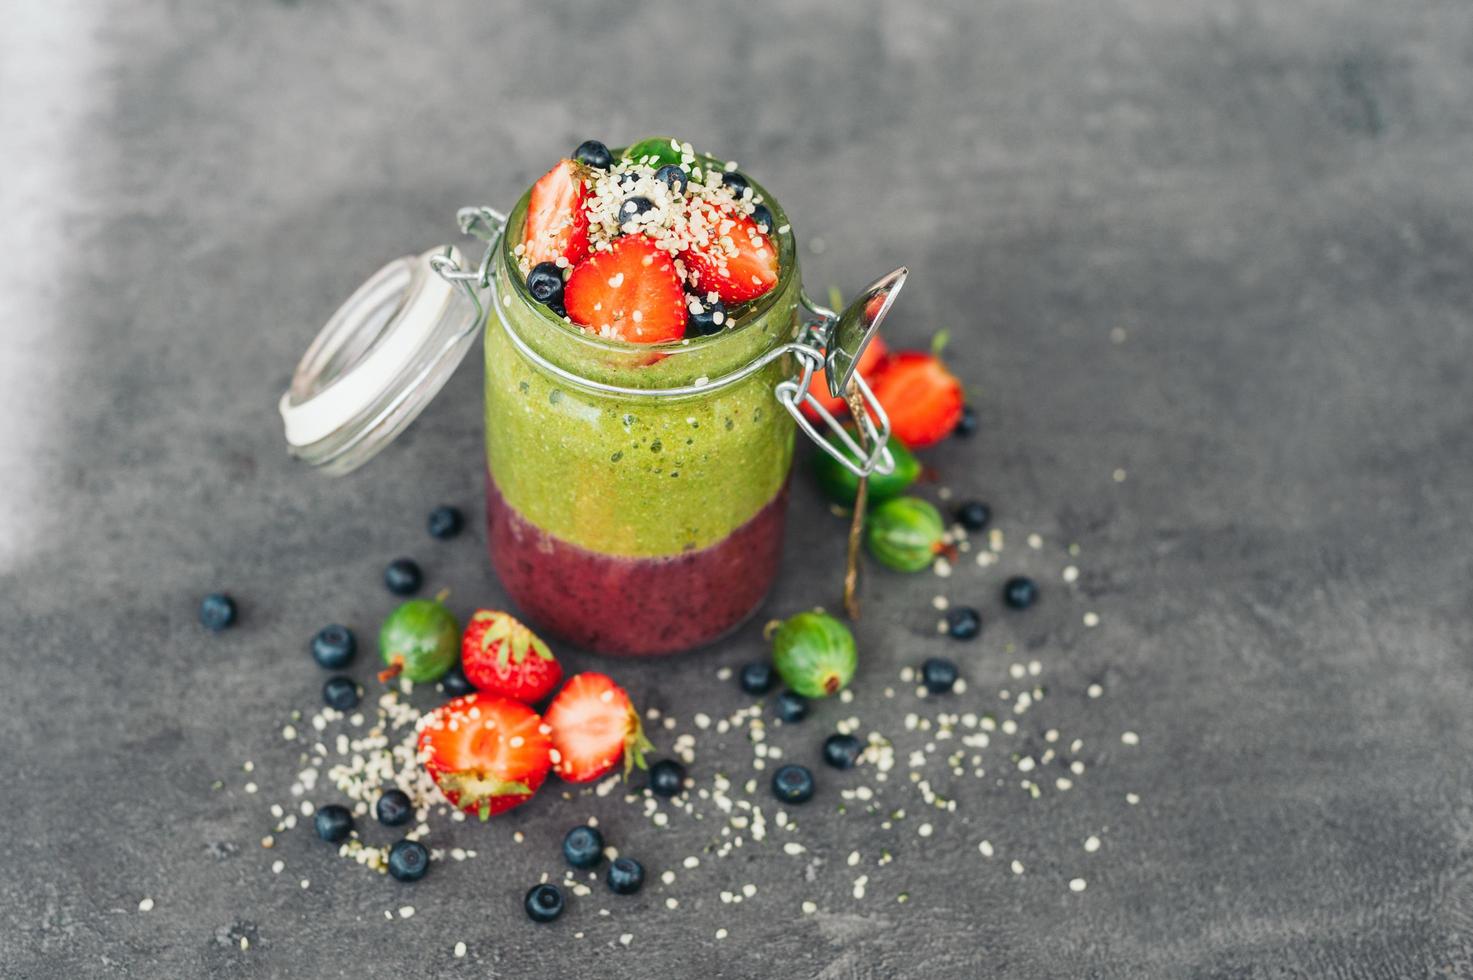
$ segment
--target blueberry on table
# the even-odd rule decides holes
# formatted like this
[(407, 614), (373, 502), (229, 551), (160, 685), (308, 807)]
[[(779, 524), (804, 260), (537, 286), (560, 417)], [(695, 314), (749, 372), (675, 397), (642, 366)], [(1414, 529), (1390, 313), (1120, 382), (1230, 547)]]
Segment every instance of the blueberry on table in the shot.
[(971, 607), (961, 606), (949, 609), (944, 617), (947, 634), (956, 640), (970, 640), (979, 635), (982, 627), (982, 620), (977, 610)]
[(775, 673), (769, 662), (761, 661), (747, 664), (741, 668), (739, 675), (739, 683), (743, 691), (754, 696), (759, 696), (768, 692), (774, 684)]
[(392, 594), (399, 595), (410, 595), (418, 591), (421, 586), (423, 579), (421, 570), (417, 563), (408, 558), (397, 558), (386, 567), (384, 574), (385, 585)]
[(311, 642), (310, 648), (312, 657), (320, 667), (329, 670), (338, 670), (347, 666), (354, 658), (356, 651), (356, 641), (352, 632), (346, 627), (340, 624), (331, 624), (320, 629)]
[(477, 689), (469, 681), (464, 672), (462, 664), (457, 662), (445, 673), (441, 679), (445, 694), (450, 698), (459, 697), (470, 693)]
[(358, 686), (350, 677), (339, 675), (329, 678), (325, 683), (322, 691), (324, 703), (337, 711), (346, 712), (351, 710), (359, 705), (360, 697)]
[(955, 520), (969, 531), (979, 531), (985, 529), (990, 521), (991, 514), (989, 505), (979, 501), (966, 501), (955, 510)]
[(562, 848), (564, 856), (570, 866), (581, 869), (588, 869), (597, 866), (603, 859), (604, 840), (596, 828), (585, 825), (579, 825), (568, 831), (563, 841)]
[(609, 169), (612, 165), (613, 160), (611, 152), (605, 144), (597, 140), (587, 140), (577, 146), (573, 155), (575, 160), (585, 165), (596, 169), (605, 170)]
[(524, 905), (529, 918), (538, 923), (549, 923), (558, 918), (564, 910), (565, 902), (562, 890), (552, 883), (543, 883), (535, 886), (526, 893)]
[(383, 792), (376, 803), (375, 812), (378, 821), (385, 826), (402, 826), (414, 816), (414, 808), (409, 796), (401, 789), (393, 788)]
[(792, 723), (799, 722), (806, 717), (808, 710), (808, 700), (791, 691), (785, 690), (778, 694), (775, 700), (775, 710), (777, 715), (782, 721)]
[(739, 173), (733, 171), (722, 174), (722, 184), (732, 190), (739, 200), (750, 187), (749, 183), (745, 177)]
[(1035, 603), (1038, 597), (1038, 587), (1032, 579), (1024, 576), (1016, 576), (1008, 579), (1004, 584), (1003, 595), (1005, 604), (1012, 609), (1020, 610), (1027, 609)]
[(675, 194), (682, 194), (688, 186), (688, 176), (685, 170), (677, 164), (667, 164), (662, 166), (655, 171), (655, 178), (667, 184)]
[(772, 777), (772, 789), (774, 794), (780, 801), (791, 804), (801, 804), (811, 799), (815, 791), (815, 783), (811, 772), (804, 766), (789, 764), (779, 768)]
[(547, 305), (559, 305), (563, 304), (564, 282), (561, 269), (553, 262), (545, 261), (534, 266), (527, 275), (526, 283), (528, 290), (536, 301)]
[(616, 894), (627, 895), (637, 893), (642, 886), (645, 872), (641, 864), (633, 859), (626, 857), (619, 857), (612, 861), (606, 877), (607, 886)]
[(721, 332), (727, 323), (727, 315), (725, 307), (719, 299), (712, 301), (702, 297), (688, 298), (687, 309), (687, 332), (692, 335), (707, 336)]
[(414, 882), (424, 877), (429, 867), (429, 854), (424, 845), (417, 841), (406, 839), (397, 842), (390, 849), (388, 859), (388, 870), (390, 875), (401, 882)]
[(678, 794), (683, 787), (685, 776), (684, 766), (671, 759), (664, 759), (652, 764), (648, 773), (649, 787), (655, 795), (666, 798), (671, 798)]
[(330, 843), (339, 843), (347, 838), (352, 830), (354, 823), (352, 815), (346, 807), (336, 804), (330, 804), (317, 809), (314, 815), (314, 827), (317, 834), (321, 839)]
[(449, 539), (458, 535), (463, 528), (464, 522), (463, 514), (458, 508), (448, 505), (442, 505), (432, 510), (428, 517), (427, 524), (428, 533), (433, 537), (439, 539)]
[(823, 746), (823, 757), (825, 762), (832, 767), (841, 770), (853, 768), (863, 751), (863, 746), (859, 739), (849, 734), (833, 734), (826, 739)]
[(202, 599), (198, 613), (199, 621), (205, 628), (213, 632), (219, 632), (233, 625), (237, 617), (237, 609), (234, 600), (226, 593), (212, 593)]
[(751, 217), (753, 221), (764, 234), (771, 234), (775, 227), (773, 215), (769, 208), (764, 204), (759, 203), (755, 206)]
[(962, 415), (960, 419), (952, 431), (952, 435), (961, 438), (968, 438), (974, 434), (977, 428), (977, 419), (975, 411), (971, 405), (964, 405)]
[(923, 663), (921, 674), (923, 684), (929, 692), (936, 694), (946, 693), (951, 691), (958, 678), (958, 669), (956, 663), (944, 658), (929, 658)]

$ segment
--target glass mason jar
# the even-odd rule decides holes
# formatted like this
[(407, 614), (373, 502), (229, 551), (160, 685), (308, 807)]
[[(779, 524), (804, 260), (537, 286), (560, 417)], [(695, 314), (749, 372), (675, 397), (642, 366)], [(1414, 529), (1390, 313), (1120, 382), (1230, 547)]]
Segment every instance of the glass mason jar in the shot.
[[(734, 310), (736, 324), (712, 336), (652, 345), (605, 339), (570, 325), (530, 297), (513, 251), (529, 199), (525, 194), (506, 219), (490, 208), (461, 209), (461, 229), (488, 243), (478, 270), (463, 269), (459, 252), (448, 246), (389, 264), (343, 305), (307, 352), (280, 406), (292, 452), (332, 473), (360, 466), (408, 424), (445, 382), (479, 330), (484, 338), (485, 493), (490, 560), (510, 599), (533, 625), (587, 650), (610, 654), (661, 655), (703, 646), (735, 628), (755, 611), (771, 588), (780, 562), (796, 425), (856, 473), (889, 472), (888, 421), (853, 367), (905, 279), (903, 268), (877, 281), (839, 316), (803, 296), (792, 235), (778, 202), (764, 195), (775, 219), (780, 280), (759, 299)], [(844, 429), (808, 393), (813, 373), (822, 367), (836, 396), (850, 383), (865, 403), (860, 437)], [(806, 401), (834, 437), (827, 441), (797, 407)]]

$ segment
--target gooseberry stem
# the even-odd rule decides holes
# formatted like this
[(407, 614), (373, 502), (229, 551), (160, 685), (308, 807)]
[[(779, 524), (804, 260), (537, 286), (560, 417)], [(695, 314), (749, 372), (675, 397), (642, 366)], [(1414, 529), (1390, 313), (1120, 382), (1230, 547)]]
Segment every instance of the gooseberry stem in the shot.
[[(868, 476), (860, 476), (858, 484), (848, 537), (848, 545), (843, 588), (843, 606), (851, 622), (860, 619), (860, 607), (857, 593), (859, 566), (859, 556), (868, 492)], [(851, 382), (845, 394), (845, 399), (852, 417), (858, 422), (865, 417), (865, 406), (856, 386)], [(862, 424), (856, 424), (856, 434), (861, 447), (868, 455), (869, 443), (865, 428)]]

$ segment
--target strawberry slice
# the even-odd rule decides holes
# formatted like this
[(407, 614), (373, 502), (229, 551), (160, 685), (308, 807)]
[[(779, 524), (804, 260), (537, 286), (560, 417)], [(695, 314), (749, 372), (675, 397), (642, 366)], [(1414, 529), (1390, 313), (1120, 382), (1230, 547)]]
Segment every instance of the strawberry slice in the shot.
[[(857, 373), (868, 382), (872, 382), (875, 376), (883, 367), (890, 355), (887, 347), (879, 336), (874, 336), (866, 347), (858, 362)], [(831, 396), (827, 387), (826, 371), (821, 368), (814, 373), (808, 392), (832, 415), (841, 416), (848, 411), (844, 398)], [(810, 420), (819, 421), (821, 416), (805, 401), (801, 407), (804, 413)]]
[(482, 609), (473, 614), (462, 637), (461, 656), (464, 673), (469, 682), (482, 692), (511, 698), (531, 705), (547, 697), (562, 679), (563, 671), (547, 644), (509, 613)]
[(563, 289), (567, 313), (575, 323), (594, 329), (602, 337), (637, 343), (659, 343), (684, 337), (688, 312), (682, 286), (671, 257), (643, 235), (633, 234), (615, 239), (609, 251), (597, 252), (574, 268)]
[(768, 236), (763, 234), (751, 218), (707, 208), (701, 214), (708, 227), (709, 240), (706, 244), (682, 251), (680, 257), (685, 266), (689, 283), (696, 292), (715, 291), (724, 303), (732, 306), (765, 294), (777, 282), (779, 269), (778, 254)]
[(546, 720), (552, 731), (554, 769), (565, 781), (583, 783), (597, 780), (613, 770), (622, 757), (626, 778), (633, 767), (647, 768), (643, 753), (653, 747), (643, 732), (639, 717), (626, 692), (604, 674), (586, 671), (571, 678), (547, 708)]
[(871, 384), (873, 392), (889, 417), (893, 432), (908, 448), (920, 448), (937, 443), (953, 430), (962, 417), (964, 401), (962, 386), (935, 354), (904, 350), (890, 358)]
[(485, 820), (529, 800), (545, 779), (551, 764), (551, 746), (543, 719), (525, 705), (511, 699), (474, 693), (450, 701), (421, 718), (417, 757), (450, 803)]
[(522, 259), (531, 266), (565, 257), (569, 265), (575, 265), (589, 254), (589, 218), (585, 205), (588, 195), (586, 168), (570, 159), (563, 159), (535, 183), (530, 193), (522, 241), (523, 248)]

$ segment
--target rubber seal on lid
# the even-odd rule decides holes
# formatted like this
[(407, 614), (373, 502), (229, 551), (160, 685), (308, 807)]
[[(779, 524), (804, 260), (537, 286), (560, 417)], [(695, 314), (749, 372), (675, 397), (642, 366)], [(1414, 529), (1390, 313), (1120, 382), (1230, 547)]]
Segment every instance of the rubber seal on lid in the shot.
[(449, 379), (473, 343), (481, 317), (465, 291), (434, 272), (429, 260), (443, 254), (459, 263), (462, 257), (453, 246), (442, 246), (419, 255), (402, 257), (386, 264), (356, 290), (331, 317), (304, 354), (278, 405), (290, 453), (329, 474), (340, 475), (358, 468), (384, 448), (418, 416)]

